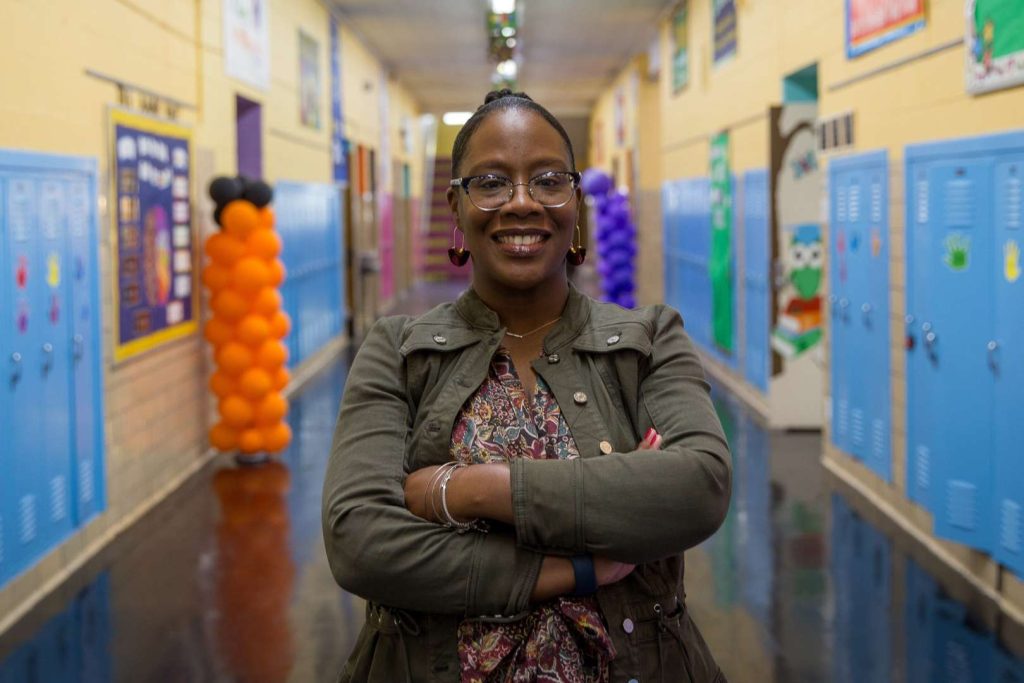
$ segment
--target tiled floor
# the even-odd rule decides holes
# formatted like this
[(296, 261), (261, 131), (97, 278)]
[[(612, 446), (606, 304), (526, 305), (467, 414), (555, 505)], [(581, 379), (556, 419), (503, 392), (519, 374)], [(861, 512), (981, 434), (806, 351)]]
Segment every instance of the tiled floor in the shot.
[[(362, 602), (336, 588), (326, 563), (320, 532), (320, 494), (331, 435), (350, 357), (346, 355), (310, 382), (291, 404), (295, 442), (277, 463), (257, 468), (238, 468), (225, 458), (210, 465), (96, 558), (22, 622), (0, 637), (0, 683), (223, 681), (331, 681), (352, 646), (362, 620)], [(768, 433), (733, 397), (716, 391), (715, 399), (734, 451), (735, 481), (731, 515), (714, 538), (688, 555), (688, 604), (732, 683), (837, 682), (972, 682), (1024, 683), (1024, 658), (1011, 654), (1009, 644), (1024, 639), (983, 600), (933, 566), (915, 546), (863, 505), (842, 495), (818, 462), (818, 435)], [(456, 293), (451, 286), (419, 289), (401, 308), (415, 312)]]

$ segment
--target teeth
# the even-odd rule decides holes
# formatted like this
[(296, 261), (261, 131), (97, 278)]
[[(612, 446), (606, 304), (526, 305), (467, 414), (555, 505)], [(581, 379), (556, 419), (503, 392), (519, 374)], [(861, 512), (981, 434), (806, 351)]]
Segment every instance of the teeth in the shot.
[(517, 246), (527, 246), (539, 243), (542, 239), (541, 235), (532, 234), (530, 235), (503, 235), (498, 237), (498, 241), (503, 244), (511, 244)]

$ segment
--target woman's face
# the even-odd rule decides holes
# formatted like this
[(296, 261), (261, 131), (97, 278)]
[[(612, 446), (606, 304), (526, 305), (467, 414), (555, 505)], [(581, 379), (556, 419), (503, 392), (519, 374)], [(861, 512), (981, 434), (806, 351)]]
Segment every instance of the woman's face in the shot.
[(531, 197), (526, 184), (531, 178), (546, 172), (572, 170), (566, 145), (559, 133), (540, 115), (530, 110), (512, 109), (491, 113), (472, 134), (458, 172), (463, 177), (487, 174), (506, 176), (517, 184), (512, 199), (495, 211), (483, 211), (475, 206), (462, 188), (449, 189), (448, 199), (474, 264), (474, 285), (489, 292), (522, 291), (547, 287), (565, 280), (565, 256), (572, 243), (580, 202), (580, 190), (576, 188), (571, 199), (562, 207), (546, 208)]

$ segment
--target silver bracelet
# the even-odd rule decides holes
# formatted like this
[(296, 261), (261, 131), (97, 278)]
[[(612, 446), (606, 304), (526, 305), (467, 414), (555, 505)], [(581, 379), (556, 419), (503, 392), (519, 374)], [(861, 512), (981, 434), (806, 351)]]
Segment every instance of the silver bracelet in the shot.
[(455, 471), (462, 468), (470, 466), (464, 463), (455, 463), (452, 467), (448, 468), (440, 483), (441, 497), (441, 502), (445, 520), (445, 525), (447, 528), (454, 529), (459, 533), (464, 533), (471, 530), (478, 531), (486, 533), (488, 529), (486, 522), (479, 519), (475, 519), (468, 522), (460, 522), (454, 518), (451, 514), (447, 504), (447, 487)]
[(439, 466), (432, 476), (427, 487), (426, 495), (430, 502), (430, 510), (433, 520), (437, 520), (438, 523), (443, 523), (442, 515), (437, 506), (438, 488), (440, 480), (447, 474), (454, 469), (457, 464), (454, 460)]

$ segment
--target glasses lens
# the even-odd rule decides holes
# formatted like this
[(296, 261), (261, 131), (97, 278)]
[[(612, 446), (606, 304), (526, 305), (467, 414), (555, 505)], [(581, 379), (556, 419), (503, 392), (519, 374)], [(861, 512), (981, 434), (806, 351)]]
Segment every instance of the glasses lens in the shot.
[(499, 207), (507, 201), (511, 194), (512, 184), (510, 180), (494, 176), (481, 176), (472, 179), (468, 186), (468, 192), (473, 203), (481, 209), (491, 209)]
[(568, 202), (572, 196), (573, 190), (572, 176), (568, 173), (552, 172), (533, 178), (530, 182), (530, 191), (533, 197), (541, 204), (547, 206), (558, 206)]

